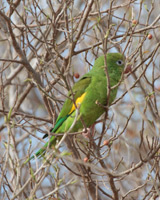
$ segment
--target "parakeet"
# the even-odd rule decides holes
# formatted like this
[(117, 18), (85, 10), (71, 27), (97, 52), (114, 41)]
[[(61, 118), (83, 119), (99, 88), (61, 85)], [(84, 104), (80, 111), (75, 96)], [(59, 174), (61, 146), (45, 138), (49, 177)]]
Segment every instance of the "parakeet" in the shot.
[[(104, 56), (100, 56), (95, 62), (93, 68), (87, 73), (77, 82), (74, 85), (71, 91), (69, 91), (68, 96), (69, 98), (66, 99), (61, 111), (57, 119), (54, 128), (50, 130), (53, 133), (64, 133), (68, 131), (73, 123), (74, 122), (74, 125), (70, 131), (71, 132), (76, 132), (81, 130), (85, 127), (90, 128), (95, 122), (105, 111), (105, 106), (107, 102), (107, 78), (105, 70)], [(125, 62), (125, 58), (122, 54), (118, 53), (107, 53), (106, 56), (107, 65), (107, 69), (109, 76), (110, 83), (110, 87), (114, 86), (120, 81), (122, 74), (124, 70)], [(54, 137), (56, 136), (51, 136), (50, 140), (35, 154), (38, 157), (44, 155), (48, 144), (51, 146), (55, 146), (57, 140), (61, 140), (62, 136)], [(117, 87), (110, 91), (109, 105), (112, 103), (116, 96), (117, 92)], [(35, 157), (33, 156), (26, 161), (27, 162)], [(76, 116), (76, 122), (74, 121)], [(78, 117), (77, 114), (77, 109), (78, 111)]]

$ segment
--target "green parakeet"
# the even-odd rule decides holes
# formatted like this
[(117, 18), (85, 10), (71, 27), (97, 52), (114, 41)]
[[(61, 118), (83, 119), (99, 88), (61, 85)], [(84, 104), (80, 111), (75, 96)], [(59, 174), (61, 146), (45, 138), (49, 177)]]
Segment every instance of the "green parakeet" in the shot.
[[(92, 69), (82, 77), (79, 81), (75, 83), (71, 91), (69, 91), (68, 96), (70, 98), (67, 98), (57, 119), (54, 128), (50, 130), (53, 133), (64, 133), (68, 131), (73, 123), (74, 122), (74, 125), (70, 132), (76, 132), (83, 129), (85, 123), (85, 127), (89, 127), (94, 124), (97, 119), (105, 112), (105, 108), (102, 106), (105, 106), (107, 102), (107, 78), (105, 70), (104, 60), (104, 56), (100, 56), (96, 61)], [(110, 82), (110, 87), (114, 86), (120, 81), (124, 68), (125, 57), (119, 53), (106, 53), (107, 68), (109, 76)], [(44, 155), (45, 152), (48, 145), (52, 146), (56, 146), (56, 141), (62, 138), (62, 136), (54, 137), (56, 136), (51, 136), (50, 141), (45, 144), (35, 155), (38, 157)], [(110, 105), (116, 97), (117, 91), (117, 87), (112, 89), (110, 93), (109, 104)], [(33, 156), (26, 161), (27, 162), (35, 157)], [(78, 109), (78, 117), (77, 115), (77, 111)], [(76, 116), (76, 122), (74, 121)]]

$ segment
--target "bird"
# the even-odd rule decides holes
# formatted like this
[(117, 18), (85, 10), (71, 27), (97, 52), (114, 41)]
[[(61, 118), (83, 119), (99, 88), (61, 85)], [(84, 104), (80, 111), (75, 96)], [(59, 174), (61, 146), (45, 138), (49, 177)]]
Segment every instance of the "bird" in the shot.
[[(119, 83), (123, 74), (125, 65), (125, 56), (120, 53), (107, 53), (101, 56), (96, 59), (94, 64), (91, 70), (80, 78), (73, 86), (71, 90), (68, 93), (68, 95), (58, 116), (54, 127), (51, 129), (51, 133), (55, 133), (49, 139), (49, 141), (45, 143), (43, 147), (32, 156), (28, 158), (25, 162), (26, 163), (36, 157), (41, 157), (45, 154), (49, 144), (49, 148), (55, 147), (57, 142), (62, 138), (62, 135), (58, 135), (58, 133), (65, 133), (69, 130), (71, 134), (72, 133), (82, 130), (85, 128), (90, 128), (96, 121), (106, 110), (106, 105), (111, 105), (115, 98), (117, 93), (118, 87), (112, 87)], [(109, 98), (108, 100), (107, 89), (108, 89), (107, 85), (108, 81), (111, 88)], [(43, 138), (48, 137), (47, 133)], [(107, 81), (107, 72), (109, 77)], [(106, 66), (105, 63), (105, 57), (106, 55)], [(105, 69), (107, 65), (107, 70)], [(54, 135), (57, 134), (57, 136)]]

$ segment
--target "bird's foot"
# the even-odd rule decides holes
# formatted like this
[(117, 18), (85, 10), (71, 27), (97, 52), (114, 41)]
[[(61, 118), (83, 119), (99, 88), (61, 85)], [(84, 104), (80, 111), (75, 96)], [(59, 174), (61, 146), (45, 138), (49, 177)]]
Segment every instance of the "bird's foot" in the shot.
[(94, 134), (95, 124), (94, 124), (89, 128), (87, 128), (83, 129), (82, 135), (86, 138), (90, 138), (94, 136)]
[(83, 128), (82, 135), (86, 138), (90, 138), (92, 134), (90, 128), (85, 128), (84, 130)]

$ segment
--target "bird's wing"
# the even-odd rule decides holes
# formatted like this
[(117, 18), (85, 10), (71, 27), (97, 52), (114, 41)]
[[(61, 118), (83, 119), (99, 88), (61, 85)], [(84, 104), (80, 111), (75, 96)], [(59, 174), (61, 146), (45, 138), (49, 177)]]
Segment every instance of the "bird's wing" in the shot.
[(69, 91), (68, 96), (57, 119), (56, 122), (55, 126), (51, 130), (52, 133), (56, 132), (56, 131), (63, 123), (75, 110), (79, 103), (80, 104), (83, 100), (85, 95), (85, 91), (88, 86), (90, 85), (91, 81), (91, 76), (83, 76), (83, 78), (79, 80), (79, 81), (75, 83), (72, 89), (72, 91)]
[[(56, 122), (55, 126), (51, 130), (52, 133), (55, 133), (56, 131), (63, 123), (74, 111), (76, 109), (75, 104), (76, 104), (77, 107), (79, 102), (80, 103), (82, 102), (85, 95), (85, 91), (90, 84), (91, 82), (91, 76), (89, 75), (84, 75), (79, 81), (75, 83), (72, 89), (72, 91), (69, 91), (68, 96), (70, 98), (67, 98), (57, 119)], [(55, 136), (51, 136), (49, 142), (45, 143), (45, 145), (38, 151), (35, 154), (36, 157), (40, 157), (44, 155), (46, 151), (48, 144), (51, 146), (55, 144), (56, 140)], [(33, 156), (29, 158), (23, 163), (27, 163), (30, 160), (34, 158), (34, 156)], [(47, 133), (43, 138), (47, 137), (48, 135)], [(75, 103), (73, 103), (74, 101)]]

